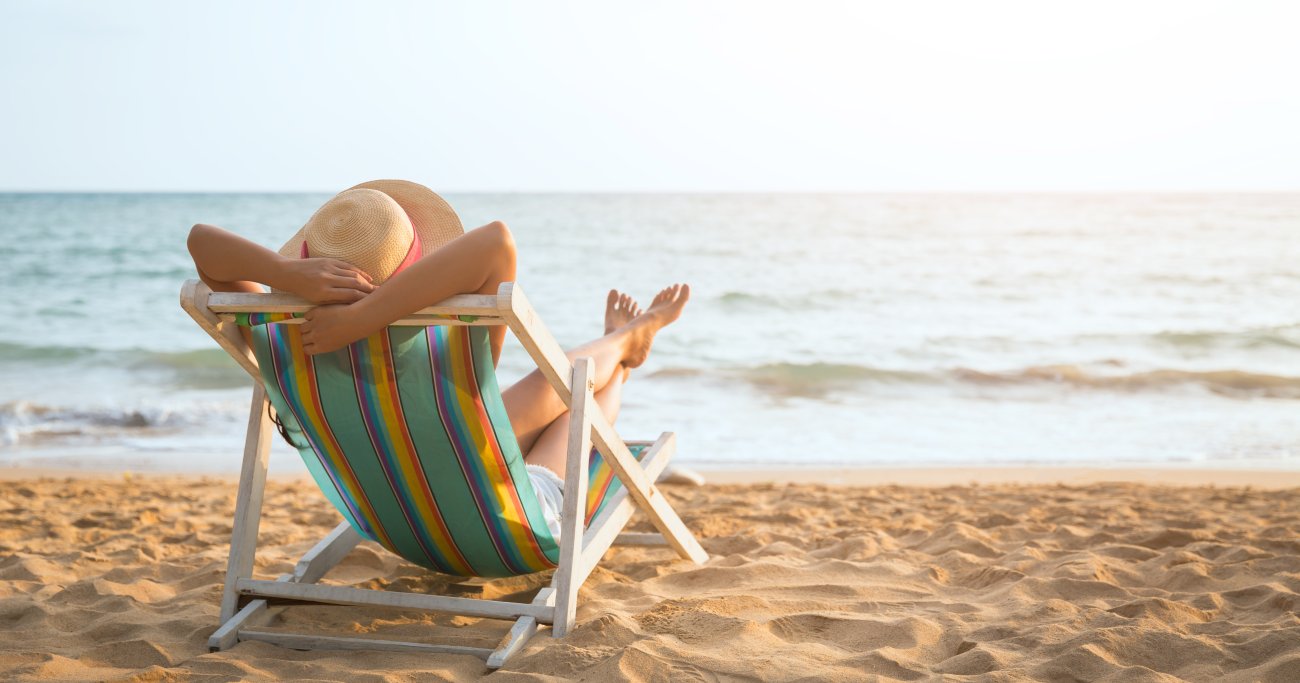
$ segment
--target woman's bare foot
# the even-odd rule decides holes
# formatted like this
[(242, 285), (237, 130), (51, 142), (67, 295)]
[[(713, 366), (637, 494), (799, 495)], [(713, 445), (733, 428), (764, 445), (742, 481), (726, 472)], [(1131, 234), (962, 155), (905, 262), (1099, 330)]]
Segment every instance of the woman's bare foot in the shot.
[(617, 290), (611, 289), (607, 298), (607, 307), (605, 313), (604, 333), (607, 335), (626, 324), (642, 312), (638, 304), (628, 295), (622, 293)]
[(676, 284), (660, 291), (656, 296), (647, 310), (634, 318), (622, 328), (629, 334), (629, 341), (623, 365), (628, 368), (638, 367), (645, 361), (651, 348), (656, 333), (662, 328), (678, 319), (690, 295), (689, 285)]
[[(607, 306), (605, 314), (605, 334), (608, 335), (623, 326), (642, 313), (640, 306), (630, 296), (611, 289), (607, 298)], [(620, 381), (626, 382), (630, 375), (630, 368), (621, 364), (619, 370), (621, 374)]]

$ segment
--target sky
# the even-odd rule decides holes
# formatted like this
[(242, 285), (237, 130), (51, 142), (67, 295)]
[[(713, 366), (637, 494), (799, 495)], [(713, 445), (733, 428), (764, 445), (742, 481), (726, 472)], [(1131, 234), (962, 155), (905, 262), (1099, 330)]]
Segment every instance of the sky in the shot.
[(444, 191), (1246, 191), (1300, 191), (1299, 3), (1238, 1), (942, 2), (501, 2), (185, 2), (9, 0), (0, 4), (0, 190), (111, 191), (330, 191), (373, 177), (409, 178)]

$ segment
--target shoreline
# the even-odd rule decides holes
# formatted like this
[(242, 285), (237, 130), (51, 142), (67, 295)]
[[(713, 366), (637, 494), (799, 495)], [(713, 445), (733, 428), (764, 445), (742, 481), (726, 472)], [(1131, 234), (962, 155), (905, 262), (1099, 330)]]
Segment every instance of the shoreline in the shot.
[[(1025, 484), (1055, 484), (1075, 486), (1115, 482), (1170, 486), (1204, 486), (1247, 487), (1268, 490), (1300, 488), (1300, 470), (1249, 468), (1138, 465), (1133, 466), (995, 465), (973, 466), (881, 467), (758, 467), (750, 469), (696, 468), (709, 484), (817, 484), (833, 486), (887, 486), (934, 487)], [(0, 481), (39, 480), (43, 479), (108, 480), (139, 478), (173, 478), (236, 482), (237, 473), (209, 472), (107, 470), (13, 466), (0, 468)], [(309, 481), (307, 472), (277, 473), (272, 469), (267, 478), (281, 482)]]
[(1175, 466), (1110, 466), (1020, 465), (982, 465), (974, 466), (815, 468), (770, 468), (747, 470), (699, 470), (708, 482), (720, 484), (745, 484), (778, 483), (856, 486), (893, 485), (926, 487), (939, 487), (973, 485), (1037, 484), (1084, 485), (1115, 482), (1173, 486), (1241, 486), (1273, 490), (1300, 487), (1300, 470)]

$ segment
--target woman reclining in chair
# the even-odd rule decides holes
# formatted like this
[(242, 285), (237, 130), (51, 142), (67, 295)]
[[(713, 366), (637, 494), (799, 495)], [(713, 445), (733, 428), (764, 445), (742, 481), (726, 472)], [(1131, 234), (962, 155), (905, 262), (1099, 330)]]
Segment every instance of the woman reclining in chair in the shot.
[[(301, 329), (304, 352), (311, 355), (331, 352), (363, 339), (405, 316), (457, 294), (496, 294), (499, 284), (516, 279), (516, 247), (505, 224), (496, 222), (465, 232), (448, 204), (427, 188), (410, 182), (386, 180), (364, 183), (337, 195), (318, 210), (302, 230), (277, 253), (220, 228), (199, 223), (191, 231), (187, 245), (203, 282), (216, 292), (263, 292), (263, 285), (298, 295), (319, 305), (307, 313)], [(566, 352), (570, 360), (583, 356), (594, 359), (595, 400), (611, 424), (619, 411), (622, 387), (630, 371), (644, 363), (657, 331), (678, 318), (690, 294), (687, 285), (674, 285), (661, 290), (644, 313), (632, 298), (613, 289), (608, 294), (603, 336)], [(538, 370), (502, 392), (503, 402), (549, 526), (558, 534), (568, 431), (568, 409)], [(499, 358), (506, 329), (502, 325), (489, 330), (494, 364)]]

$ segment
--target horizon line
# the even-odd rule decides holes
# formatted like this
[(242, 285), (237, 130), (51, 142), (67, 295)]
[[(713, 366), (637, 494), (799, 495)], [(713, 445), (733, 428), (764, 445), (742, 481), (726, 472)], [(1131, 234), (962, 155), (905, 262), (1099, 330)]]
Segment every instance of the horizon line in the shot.
[[(446, 189), (435, 191), (446, 194), (477, 195), (509, 194), (528, 195), (793, 195), (1158, 195), (1219, 194), (1300, 194), (1300, 187), (1280, 188), (1229, 189), (1225, 188), (1135, 189), (831, 189), (821, 190), (799, 189), (596, 189), (579, 190), (569, 189)], [(89, 194), (190, 195), (221, 195), (225, 194), (270, 195), (297, 194), (335, 194), (340, 190), (304, 189), (226, 189), (210, 190), (188, 189), (30, 189), (0, 188), (1, 195), (66, 195)]]

